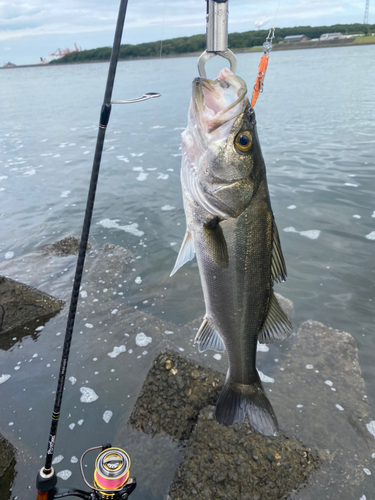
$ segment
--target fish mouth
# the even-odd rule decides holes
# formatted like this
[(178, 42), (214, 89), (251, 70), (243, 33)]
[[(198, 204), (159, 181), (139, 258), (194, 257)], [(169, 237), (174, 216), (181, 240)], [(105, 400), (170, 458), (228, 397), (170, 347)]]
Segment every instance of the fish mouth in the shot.
[(228, 68), (223, 68), (219, 73), (215, 80), (196, 78), (193, 82), (193, 97), (192, 101), (193, 111), (196, 122), (204, 132), (210, 134), (221, 128), (220, 138), (226, 138), (234, 121), (244, 110), (248, 101), (246, 96), (247, 92), (246, 84), (242, 78), (235, 76)]

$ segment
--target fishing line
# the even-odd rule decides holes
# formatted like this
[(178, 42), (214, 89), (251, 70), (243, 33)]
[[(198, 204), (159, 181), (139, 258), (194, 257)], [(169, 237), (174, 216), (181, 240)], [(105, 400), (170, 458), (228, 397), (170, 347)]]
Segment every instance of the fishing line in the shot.
[(277, 8), (276, 13), (273, 24), (273, 28), (275, 25), (275, 24), (278, 14), (281, 1), (282, 0), (279, 0)]
[(159, 57), (161, 60), (162, 53), (162, 49), (164, 34), (165, 19), (166, 9), (166, 1), (164, 1), (164, 11), (163, 15), (162, 30), (161, 38), (160, 43), (160, 52)]

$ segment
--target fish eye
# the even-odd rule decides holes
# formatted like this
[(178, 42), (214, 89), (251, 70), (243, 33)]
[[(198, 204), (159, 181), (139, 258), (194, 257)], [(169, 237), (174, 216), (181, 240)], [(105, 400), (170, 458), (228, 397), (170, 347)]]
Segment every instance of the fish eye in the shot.
[(238, 133), (235, 139), (234, 144), (237, 150), (244, 153), (248, 152), (251, 148), (252, 144), (252, 137), (249, 131), (242, 131)]

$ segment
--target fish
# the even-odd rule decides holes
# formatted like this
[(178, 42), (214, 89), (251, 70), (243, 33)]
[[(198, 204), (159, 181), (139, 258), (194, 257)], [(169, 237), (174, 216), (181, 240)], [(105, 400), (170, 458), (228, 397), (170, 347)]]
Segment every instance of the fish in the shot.
[(287, 272), (278, 232), (270, 202), (265, 165), (257, 132), (255, 114), (249, 102), (245, 81), (224, 67), (215, 80), (195, 78), (192, 85), (192, 96), (188, 114), (188, 124), (182, 135), (181, 183), (186, 221), (186, 231), (172, 274), (196, 255), (206, 309), (205, 316), (196, 336), (199, 352), (210, 349), (222, 352), (227, 351), (229, 366), (224, 385), (216, 403), (215, 415), (217, 422), (227, 426), (246, 421), (259, 433), (270, 436), (277, 435), (279, 427), (275, 413), (262, 385), (256, 366), (257, 342), (270, 343), (283, 340), (293, 334), (292, 325), (276, 299), (273, 287), (275, 282), (285, 281)]

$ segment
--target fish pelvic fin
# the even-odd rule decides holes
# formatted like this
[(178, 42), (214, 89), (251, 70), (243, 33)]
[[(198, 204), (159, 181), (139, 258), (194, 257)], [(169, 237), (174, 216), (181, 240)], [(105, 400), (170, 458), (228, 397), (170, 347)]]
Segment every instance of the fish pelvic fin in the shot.
[(287, 273), (286, 266), (283, 254), (281, 247), (279, 235), (276, 223), (273, 218), (273, 238), (272, 251), (271, 272), (271, 276), (272, 282), (277, 282), (286, 281)]
[(214, 351), (225, 352), (225, 347), (224, 343), (219, 335), (215, 330), (209, 318), (205, 317), (199, 329), (195, 338), (195, 342), (198, 343), (198, 349), (200, 353), (205, 351), (209, 349)]
[(276, 341), (281, 341), (291, 336), (293, 332), (293, 328), (291, 323), (282, 309), (275, 296), (274, 292), (272, 291), (268, 313), (262, 329), (258, 336), (258, 341), (261, 343), (272, 343)]
[(259, 377), (257, 374), (258, 380), (250, 385), (241, 384), (230, 381), (228, 376), (217, 401), (215, 414), (217, 422), (227, 426), (235, 424), (237, 422), (243, 422), (247, 419), (250, 425), (258, 432), (264, 435), (271, 436), (276, 436), (278, 433), (278, 424), (277, 419), (271, 404), (266, 395)]
[(228, 254), (227, 245), (222, 229), (220, 225), (220, 221), (219, 217), (215, 217), (203, 225), (203, 232), (208, 248), (210, 254), (213, 260), (216, 264), (222, 268), (227, 268), (229, 260)]
[(170, 275), (171, 276), (176, 273), (177, 270), (181, 267), (187, 262), (193, 259), (195, 255), (195, 251), (193, 239), (189, 231), (186, 231), (179, 253), (174, 267)]

